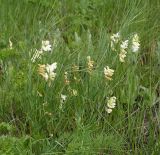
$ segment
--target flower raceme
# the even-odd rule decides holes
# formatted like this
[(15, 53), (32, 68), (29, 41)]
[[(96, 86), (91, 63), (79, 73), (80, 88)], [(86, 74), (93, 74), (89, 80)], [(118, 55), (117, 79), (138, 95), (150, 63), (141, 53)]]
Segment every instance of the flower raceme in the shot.
[(136, 34), (133, 36), (132, 43), (132, 52), (137, 52), (139, 49), (140, 45), (139, 41), (139, 37), (138, 34)]
[(118, 42), (120, 38), (120, 33), (119, 32), (115, 34), (114, 34), (110, 37), (111, 41), (115, 43), (119, 43)]
[(49, 64), (45, 65), (46, 64), (41, 65), (39, 64), (38, 72), (47, 82), (48, 80), (49, 87), (51, 85), (51, 81), (53, 81), (55, 79), (56, 73), (54, 72), (57, 67), (57, 63), (56, 62), (50, 65)]
[(104, 68), (104, 75), (107, 80), (112, 80), (112, 77), (114, 73), (114, 70), (109, 68), (109, 66), (105, 67)]
[(62, 94), (61, 93), (60, 102), (59, 109), (63, 111), (63, 105), (67, 98), (67, 96)]
[(9, 49), (13, 49), (13, 44), (11, 40), (9, 38)]
[(121, 51), (119, 55), (119, 58), (120, 62), (125, 62), (125, 60), (124, 60), (126, 56), (127, 52), (126, 50), (122, 49), (121, 50)]
[(109, 113), (113, 112), (112, 111), (112, 109), (114, 109), (116, 105), (116, 97), (114, 96), (112, 97), (110, 97), (107, 102), (106, 111)]
[(123, 48), (125, 51), (128, 47), (128, 40), (126, 40), (122, 42), (120, 46), (122, 50)]
[(64, 75), (64, 82), (67, 86), (68, 84), (69, 86), (70, 82), (68, 78), (68, 72), (65, 72)]
[(90, 56), (87, 56), (87, 59), (88, 63), (87, 61), (88, 68), (88, 72), (91, 73), (94, 67), (94, 61), (92, 61)]
[(116, 51), (115, 46), (119, 41), (120, 39), (120, 33), (119, 32), (115, 34), (114, 34), (110, 37), (111, 41), (111, 49), (114, 51)]
[(125, 40), (125, 41), (121, 43), (120, 47), (120, 51), (119, 58), (120, 62), (125, 62), (125, 60), (124, 60), (126, 56), (127, 52), (126, 50), (128, 47), (128, 40)]
[(49, 41), (50, 40), (44, 40), (46, 41), (42, 41), (42, 50), (46, 52), (53, 50), (52, 49), (52, 47)]

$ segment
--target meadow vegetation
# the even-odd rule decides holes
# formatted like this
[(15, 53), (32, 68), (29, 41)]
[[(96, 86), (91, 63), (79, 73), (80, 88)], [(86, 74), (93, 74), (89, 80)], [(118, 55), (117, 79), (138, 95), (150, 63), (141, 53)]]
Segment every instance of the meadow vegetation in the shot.
[(76, 155), (89, 155), (93, 154), (102, 155), (121, 155), (125, 154), (156, 155), (160, 154), (160, 111), (159, 107), (160, 101), (160, 0), (40, 0), (0, 0), (0, 112), (0, 155), (51, 155), (55, 154)]

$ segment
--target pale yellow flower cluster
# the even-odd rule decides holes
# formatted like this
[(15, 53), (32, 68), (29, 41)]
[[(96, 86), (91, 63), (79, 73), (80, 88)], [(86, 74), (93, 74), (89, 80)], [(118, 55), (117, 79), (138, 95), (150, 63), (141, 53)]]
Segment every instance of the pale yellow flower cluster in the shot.
[(139, 38), (138, 34), (136, 34), (133, 36), (132, 43), (132, 52), (137, 52), (138, 51), (140, 47)]
[(128, 47), (128, 40), (127, 40), (123, 42), (122, 42), (120, 46), (120, 52), (119, 56), (120, 62), (125, 62), (125, 60), (124, 60), (126, 56), (127, 52), (126, 50)]
[(114, 73), (114, 70), (109, 68), (109, 66), (105, 67), (104, 68), (104, 75), (107, 80), (112, 80), (112, 77)]
[(106, 111), (109, 113), (113, 112), (112, 111), (112, 109), (114, 109), (116, 105), (116, 97), (114, 96), (112, 97), (110, 97), (107, 102)]
[(91, 73), (94, 67), (94, 61), (90, 59), (92, 58), (89, 56), (87, 56), (87, 59), (88, 63), (87, 61), (88, 68), (88, 72)]
[(119, 32), (115, 34), (114, 34), (110, 37), (111, 41), (111, 49), (114, 51), (116, 51), (115, 46), (119, 41), (120, 39), (120, 33)]
[(51, 81), (53, 81), (55, 79), (56, 73), (54, 72), (57, 67), (57, 63), (56, 62), (50, 65), (49, 64), (45, 65), (46, 64), (40, 65), (39, 63), (38, 73), (48, 82), (49, 86), (51, 85)]
[[(126, 41), (122, 41), (120, 45), (120, 49), (119, 58), (120, 62), (123, 62), (121, 63), (125, 62), (125, 58), (127, 53), (128, 44), (129, 40), (124, 40)], [(139, 38), (138, 34), (134, 34), (133, 38), (132, 39), (132, 44), (131, 48), (132, 52), (136, 52), (138, 51), (140, 47)], [(116, 51), (115, 46), (119, 43), (121, 39), (119, 38), (121, 38), (119, 32), (115, 34), (114, 34), (110, 37), (111, 41), (111, 49), (114, 51)]]
[(64, 78), (65, 82), (64, 80), (65, 84), (69, 85), (70, 83), (69, 79), (68, 78), (68, 72), (65, 72), (64, 74)]
[(46, 41), (42, 41), (42, 49), (41, 47), (42, 51), (43, 51), (47, 52), (52, 50), (52, 47), (49, 40), (44, 40)]
[(10, 38), (9, 40), (9, 49), (13, 49), (13, 44)]

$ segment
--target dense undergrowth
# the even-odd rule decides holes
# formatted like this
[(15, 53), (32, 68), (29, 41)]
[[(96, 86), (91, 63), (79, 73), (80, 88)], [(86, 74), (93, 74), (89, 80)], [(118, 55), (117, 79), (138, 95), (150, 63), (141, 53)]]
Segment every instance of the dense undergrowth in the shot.
[[(143, 154), (155, 155), (160, 153), (160, 137), (159, 130), (160, 126), (159, 122), (160, 114), (159, 110), (160, 94), (160, 4), (159, 0), (117, 0), (116, 2), (112, 0), (10, 0), (0, 0), (0, 111), (0, 154), (9, 155), (24, 155), (79, 154), (116, 154)], [(124, 61), (120, 61), (119, 56), (121, 49), (121, 45), (124, 40), (128, 40)], [(140, 47), (136, 53), (132, 51), (132, 43), (136, 33), (139, 37), (139, 41)], [(48, 77), (49, 72), (45, 74), (47, 64), (57, 63), (54, 67), (51, 77)], [(113, 35), (119, 32), (118, 42), (114, 46), (111, 44)], [(112, 105), (109, 112), (108, 103), (112, 97), (116, 97), (116, 105)], [(49, 51), (43, 47), (42, 41), (49, 40)], [(113, 74), (104, 73), (104, 68), (108, 66)], [(36, 52), (40, 52), (40, 56), (34, 60)]]

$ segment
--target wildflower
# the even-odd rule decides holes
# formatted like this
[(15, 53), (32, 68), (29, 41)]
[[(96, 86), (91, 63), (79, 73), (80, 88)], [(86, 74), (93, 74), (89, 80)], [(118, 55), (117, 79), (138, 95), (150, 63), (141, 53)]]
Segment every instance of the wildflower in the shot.
[(108, 112), (106, 113), (111, 113), (112, 111), (113, 110), (106, 107), (105, 110)]
[(73, 96), (77, 96), (78, 92), (77, 94), (77, 90), (73, 89), (72, 90), (72, 94)]
[(67, 84), (67, 86), (70, 82), (68, 79), (68, 72), (65, 72), (64, 74), (64, 78), (65, 82), (64, 80), (65, 84)]
[(62, 94), (61, 95), (61, 96), (59, 108), (60, 109), (62, 110), (63, 106), (63, 104), (66, 100), (67, 96)]
[(121, 50), (121, 51), (119, 55), (120, 62), (125, 62), (124, 58), (125, 58), (127, 53), (126, 50), (122, 49)]
[(115, 34), (114, 34), (110, 37), (111, 41), (115, 43), (119, 43), (118, 42), (120, 38), (120, 33), (119, 32)]
[(54, 71), (57, 67), (57, 63), (56, 62), (50, 65), (48, 63), (46, 66), (46, 71), (49, 73), (55, 72)]
[(73, 72), (78, 72), (79, 70), (79, 66), (78, 66), (74, 64), (72, 67)]
[(132, 43), (132, 52), (137, 52), (139, 49), (140, 45), (139, 41), (139, 37), (138, 34), (136, 34), (133, 36)]
[(124, 50), (128, 48), (128, 40), (125, 40), (125, 41), (121, 43), (120, 47), (122, 48), (120, 49), (124, 49)]
[(35, 59), (40, 59), (42, 54), (43, 54), (43, 51), (41, 50), (37, 50), (37, 48), (31, 59), (32, 62), (35, 62), (37, 60)]
[(107, 106), (112, 109), (113, 108), (115, 108), (116, 102), (116, 97), (114, 96), (110, 98), (107, 103)]
[(112, 80), (112, 77), (114, 73), (114, 70), (109, 68), (108, 66), (104, 68), (104, 74), (106, 79), (108, 80)]
[(119, 32), (115, 34), (114, 34), (110, 37), (111, 41), (111, 49), (114, 51), (116, 51), (115, 47), (115, 43), (116, 45), (118, 43), (120, 39), (120, 36)]
[(13, 44), (11, 40), (9, 38), (9, 48), (12, 49), (13, 49)]
[(90, 56), (87, 56), (88, 64), (88, 70), (90, 74), (93, 69), (94, 65), (94, 61), (92, 61)]
[(49, 64), (45, 65), (39, 65), (38, 71), (39, 73), (45, 80), (49, 82), (49, 87), (50, 85), (52, 80), (53, 81), (55, 79), (56, 73), (54, 72), (57, 67), (57, 63), (56, 62), (50, 65)]
[(64, 103), (66, 100), (67, 96), (62, 94), (61, 95), (61, 103)]
[(111, 113), (113, 108), (115, 108), (116, 104), (116, 97), (114, 96), (110, 98), (109, 98), (107, 102), (107, 107), (105, 108), (108, 113)]
[(126, 40), (122, 42), (120, 46), (120, 52), (119, 56), (120, 62), (125, 62), (124, 58), (125, 58), (127, 53), (126, 49), (128, 48), (128, 40)]
[(47, 39), (46, 41), (42, 41), (42, 50), (46, 52), (49, 51), (53, 50), (52, 49), (52, 46), (51, 46), (49, 41)]

